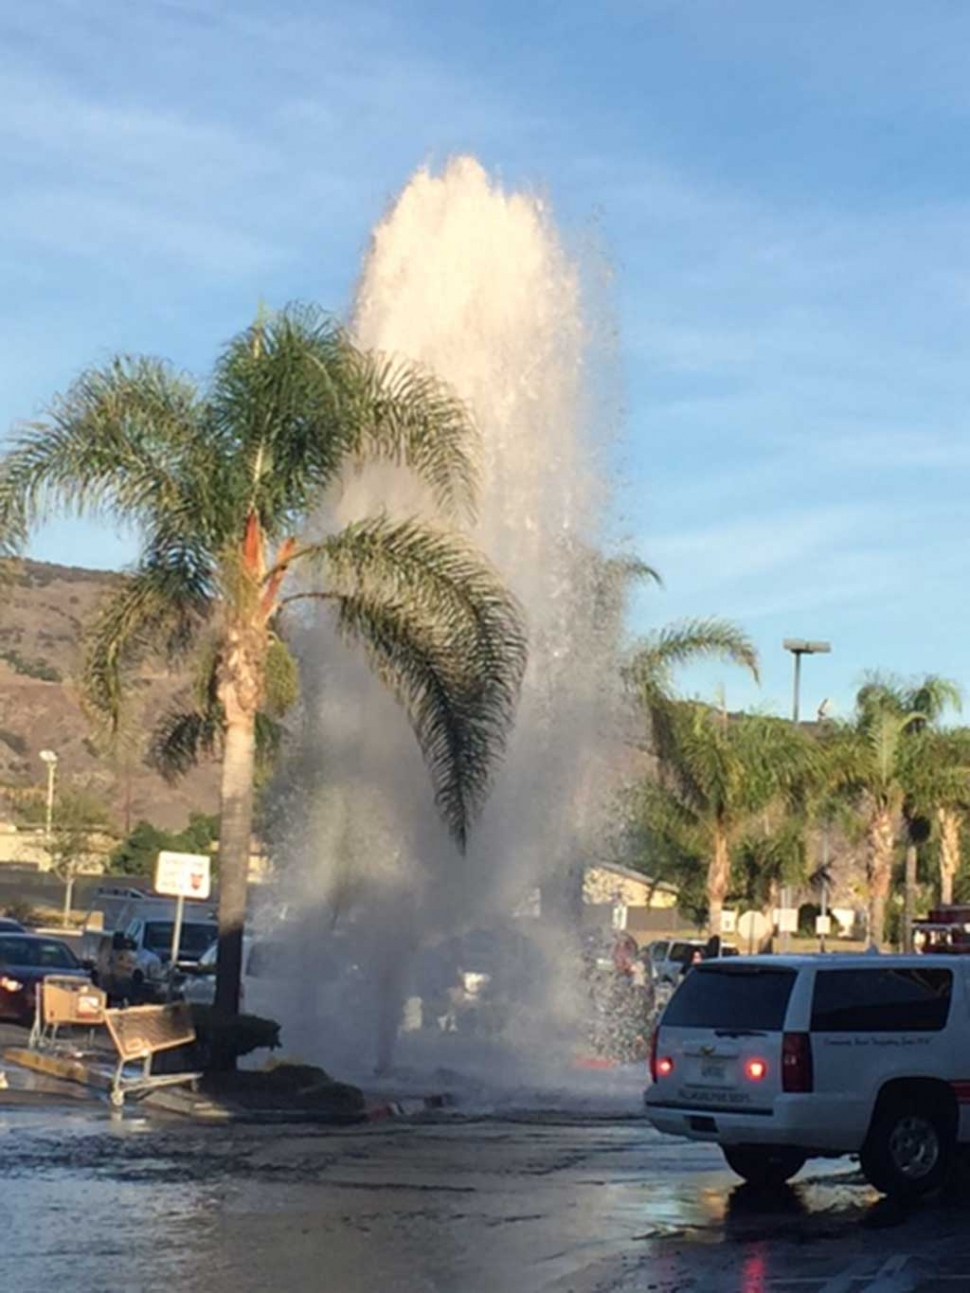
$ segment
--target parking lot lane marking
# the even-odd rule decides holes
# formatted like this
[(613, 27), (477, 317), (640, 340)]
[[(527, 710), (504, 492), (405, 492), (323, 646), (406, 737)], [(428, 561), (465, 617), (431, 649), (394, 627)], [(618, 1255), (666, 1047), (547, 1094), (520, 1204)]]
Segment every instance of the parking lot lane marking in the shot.
[(865, 1280), (873, 1278), (873, 1273), (871, 1267), (871, 1258), (863, 1258), (856, 1261), (820, 1286), (818, 1293), (852, 1293), (853, 1287)]
[(906, 1272), (905, 1268), (909, 1260), (909, 1256), (905, 1254), (896, 1254), (887, 1258), (876, 1274), (872, 1283), (866, 1286), (866, 1293), (910, 1293), (916, 1283), (914, 1274)]

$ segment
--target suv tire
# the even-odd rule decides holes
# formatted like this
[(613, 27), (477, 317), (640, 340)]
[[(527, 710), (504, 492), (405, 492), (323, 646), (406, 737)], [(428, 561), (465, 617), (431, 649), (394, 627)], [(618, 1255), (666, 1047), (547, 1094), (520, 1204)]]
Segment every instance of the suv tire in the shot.
[(955, 1147), (955, 1132), (952, 1121), (942, 1104), (926, 1098), (896, 1096), (878, 1106), (860, 1155), (860, 1164), (867, 1179), (877, 1190), (890, 1196), (916, 1198), (934, 1193), (945, 1185), (952, 1166)]
[(728, 1166), (738, 1175), (751, 1185), (758, 1188), (780, 1186), (795, 1176), (807, 1160), (807, 1155), (797, 1148), (781, 1146), (762, 1146), (733, 1145), (721, 1147)]

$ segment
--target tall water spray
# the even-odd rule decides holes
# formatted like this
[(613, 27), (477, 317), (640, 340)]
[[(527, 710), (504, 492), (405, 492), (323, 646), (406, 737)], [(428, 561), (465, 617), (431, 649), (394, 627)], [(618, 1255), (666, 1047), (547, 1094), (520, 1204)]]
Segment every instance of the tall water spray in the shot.
[[(428, 777), (405, 718), (358, 655), (337, 642), (325, 618), (302, 624), (295, 637), (304, 683), (302, 725), (275, 798), (275, 854), (282, 860), (279, 889), (302, 949), (321, 949), (343, 936), (376, 985), (375, 1017), (359, 1002), (340, 1020), (319, 1020), (314, 951), (301, 951), (301, 989), (282, 1007), (288, 1043), (305, 1056), (333, 1062), (336, 1047), (366, 1062), (379, 1035), (386, 1044), (396, 1031), (417, 948), (509, 917), (543, 889), (542, 918), (519, 917), (544, 952), (546, 968), (531, 975), (531, 991), (542, 990), (542, 1018), (554, 1027), (568, 1022), (574, 1003), (568, 952), (558, 949), (550, 907), (574, 886), (597, 836), (601, 810), (611, 790), (617, 604), (604, 594), (595, 552), (604, 493), (594, 456), (580, 272), (566, 252), (543, 202), (530, 194), (505, 192), (472, 158), (458, 158), (439, 175), (419, 170), (374, 232), (357, 291), (352, 326), (360, 345), (418, 360), (451, 385), (469, 406), (481, 434), (482, 489), (473, 540), (498, 568), (527, 611), (530, 656), (517, 722), (493, 792), (462, 858), (436, 815)], [(430, 511), (430, 504), (404, 473), (378, 467), (364, 472), (327, 504), (321, 527), (382, 511), (405, 515)]]

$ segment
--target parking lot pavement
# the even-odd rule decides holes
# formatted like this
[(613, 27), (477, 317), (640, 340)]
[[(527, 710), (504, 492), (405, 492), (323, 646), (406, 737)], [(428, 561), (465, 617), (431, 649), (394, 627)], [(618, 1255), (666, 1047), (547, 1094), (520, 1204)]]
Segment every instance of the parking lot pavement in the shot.
[(146, 1117), (136, 1109), (119, 1116), (91, 1101), (46, 1108), (0, 1107), (0, 1168), (7, 1224), (0, 1252), (0, 1289), (64, 1287), (80, 1293), (114, 1287), (123, 1258), (126, 1288), (168, 1287), (183, 1293), (259, 1293), (268, 1288), (346, 1293), (384, 1288), (400, 1293), (858, 1293), (936, 1293), (970, 1289), (970, 1237), (965, 1226), (966, 1194), (908, 1213), (877, 1199), (849, 1162), (809, 1164), (792, 1187), (762, 1198), (730, 1177), (713, 1147), (665, 1140), (640, 1122), (590, 1124), (549, 1113), (529, 1123), (451, 1118), (338, 1131), (314, 1127), (210, 1128)]

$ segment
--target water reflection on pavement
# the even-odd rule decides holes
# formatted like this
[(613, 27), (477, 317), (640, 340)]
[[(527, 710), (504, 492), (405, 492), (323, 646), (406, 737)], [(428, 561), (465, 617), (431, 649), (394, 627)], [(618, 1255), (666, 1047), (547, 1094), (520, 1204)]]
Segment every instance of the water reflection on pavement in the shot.
[(0, 1289), (23, 1290), (171, 1289), (191, 1293), (247, 1293), (264, 1290), (391, 1290), (410, 1293), (529, 1293), (533, 1290), (588, 1293), (636, 1289), (688, 1293), (737, 1289), (747, 1293), (899, 1293), (918, 1288), (970, 1289), (963, 1225), (965, 1201), (948, 1201), (910, 1216), (879, 1203), (847, 1162), (808, 1165), (797, 1184), (766, 1198), (736, 1184), (713, 1147), (663, 1139), (639, 1121), (586, 1124), (572, 1121), (395, 1123), (337, 1132), (324, 1128), (200, 1128), (110, 1113), (87, 1105), (50, 1109), (0, 1107), (0, 1163), (6, 1224), (0, 1244)]

